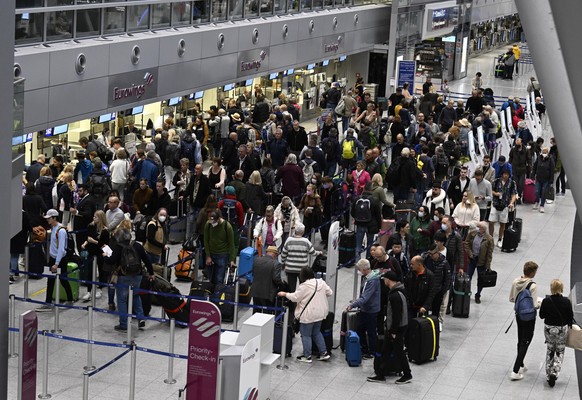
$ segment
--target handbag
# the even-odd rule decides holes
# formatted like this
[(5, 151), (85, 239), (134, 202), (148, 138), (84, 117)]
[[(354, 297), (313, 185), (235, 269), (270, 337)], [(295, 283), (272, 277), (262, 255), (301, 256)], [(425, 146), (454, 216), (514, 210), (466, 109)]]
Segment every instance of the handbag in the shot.
[(300, 321), (301, 317), (307, 308), (317, 291), (318, 283), (317, 279), (316, 282), (316, 286), (314, 292), (308, 301), (297, 319), (294, 320), (293, 325), (293, 330), (295, 333), (299, 333), (300, 327)]
[(494, 287), (496, 286), (497, 276), (497, 272), (490, 269), (487, 269), (483, 272), (478, 274), (478, 286), (483, 287), (481, 288)]

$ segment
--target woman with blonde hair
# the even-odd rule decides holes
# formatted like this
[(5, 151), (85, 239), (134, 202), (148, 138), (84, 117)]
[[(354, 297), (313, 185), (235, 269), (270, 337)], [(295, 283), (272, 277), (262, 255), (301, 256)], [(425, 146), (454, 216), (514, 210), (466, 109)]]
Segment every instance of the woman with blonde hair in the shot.
[(472, 192), (470, 191), (464, 191), (462, 201), (458, 203), (454, 210), (452, 215), (455, 221), (457, 226), (461, 229), (461, 235), (464, 239), (468, 231), (468, 228), (471, 222), (479, 223), (480, 219), (480, 212), (479, 207)]
[(384, 205), (392, 208), (394, 205), (388, 199), (385, 191), (383, 185), (383, 180), (381, 174), (375, 173), (372, 177), (371, 181), (373, 185), (372, 193), (372, 197), (375, 198)]
[(261, 176), (259, 170), (254, 170), (250, 176), (248, 181), (246, 184), (246, 202), (249, 208), (248, 211), (254, 213), (255, 218), (259, 216), (263, 215), (264, 206), (264, 202), (266, 198), (266, 195), (263, 189)]
[(310, 234), (312, 229), (320, 225), (322, 217), (323, 209), (320, 197), (316, 190), (316, 186), (308, 183), (306, 191), (301, 200), (298, 209), (304, 213), (303, 223), (305, 226), (305, 232)]
[(546, 297), (542, 302), (539, 313), (539, 317), (544, 320), (544, 333), (547, 349), (545, 365), (545, 369), (547, 381), (550, 387), (554, 387), (556, 381), (560, 372), (563, 360), (567, 336), (568, 327), (572, 327), (574, 321), (573, 316), (572, 305), (568, 297), (562, 296), (564, 285), (559, 279), (553, 279), (550, 284), (550, 289), (551, 295)]
[(64, 173), (62, 184), (58, 184), (58, 209), (61, 219), (62, 224), (66, 227), (68, 225), (70, 218), (70, 210), (71, 206), (74, 206), (73, 197), (73, 193), (76, 189), (76, 186), (73, 177), (72, 173)]
[[(87, 227), (87, 239), (80, 247), (87, 251), (88, 255), (85, 263), (86, 269), (86, 276), (88, 280), (92, 280), (97, 277), (92, 277), (92, 263), (93, 257), (96, 257), (99, 277), (99, 282), (104, 284), (108, 282), (111, 271), (104, 271), (103, 246), (110, 244), (110, 233), (107, 227), (106, 213), (102, 210), (98, 210), (94, 213), (93, 220)], [(87, 285), (88, 291), (86, 295), (81, 298), (85, 301), (89, 301), (91, 297), (91, 291), (92, 285)], [(109, 291), (108, 296), (108, 303), (112, 305), (114, 291)], [(101, 289), (98, 289), (96, 293), (96, 299), (101, 298), (102, 294)]]

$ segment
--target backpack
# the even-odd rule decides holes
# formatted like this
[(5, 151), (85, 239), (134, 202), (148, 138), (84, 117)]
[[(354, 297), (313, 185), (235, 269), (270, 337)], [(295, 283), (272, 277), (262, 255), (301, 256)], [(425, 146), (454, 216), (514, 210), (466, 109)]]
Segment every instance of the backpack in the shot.
[(192, 141), (182, 141), (181, 144), (181, 150), (180, 152), (183, 157), (189, 159), (191, 164), (194, 162), (195, 156), (195, 142), (194, 140)]
[(308, 164), (307, 159), (300, 161), (300, 165), (302, 168), (305, 183), (310, 183), (311, 179), (313, 176), (315, 172), (313, 167), (316, 162), (317, 161), (312, 160)]
[(243, 127), (242, 127), (238, 129), (237, 136), (237, 140), (239, 145), (245, 145), (248, 143), (249, 139), (249, 128)]
[(62, 226), (58, 228), (56, 236), (56, 244), (58, 249), (58, 234), (61, 229), (64, 229), (67, 235), (67, 243), (65, 247), (66, 257), (70, 257), (74, 255), (75, 255), (75, 242), (72, 233), (67, 230), (64, 226)]
[(93, 140), (92, 142), (94, 143), (96, 147), (96, 151), (99, 157), (103, 162), (107, 162), (111, 160), (113, 155), (109, 149), (105, 144), (98, 140)]
[(222, 214), (223, 218), (227, 221), (234, 227), (239, 227), (240, 225), (238, 221), (238, 217), (236, 207), (237, 200), (233, 199), (224, 199), (223, 202)]
[(371, 222), (372, 218), (371, 207), (371, 202), (369, 197), (360, 197), (356, 202), (354, 208), (354, 218), (357, 223), (367, 223)]
[(269, 142), (271, 138), (269, 136), (270, 129), (273, 123), (274, 122), (269, 122), (264, 125), (261, 130), (261, 134), (263, 142), (265, 143)]
[(448, 172), (449, 165), (448, 160), (445, 156), (440, 157), (437, 155), (433, 156), (436, 158), (436, 163), (433, 159), (433, 163), (435, 167), (435, 175), (440, 176), (446, 176)]
[(355, 145), (354, 140), (344, 140), (343, 144), (342, 145), (342, 158), (345, 159), (353, 159), (355, 156)]
[(530, 321), (535, 320), (537, 315), (537, 311), (535, 308), (535, 304), (530, 290), (530, 286), (535, 282), (531, 281), (517, 296), (515, 303), (514, 308), (516, 315), (520, 320), (525, 321)]
[(326, 157), (326, 161), (329, 161), (335, 158), (336, 147), (336, 143), (330, 138), (326, 138), (323, 142), (323, 151)]
[(345, 112), (345, 103), (343, 98), (341, 98), (341, 99), (335, 108), (335, 113), (342, 116)]
[(388, 183), (393, 187), (398, 186), (400, 182), (400, 174), (401, 164), (402, 162), (400, 157), (397, 158), (391, 163), (388, 169), (387, 174)]
[(143, 216), (139, 221), (135, 227), (135, 240), (144, 244), (147, 239), (147, 226), (152, 219), (154, 217), (150, 216)]
[(374, 129), (371, 129), (369, 132), (369, 148), (373, 148), (377, 145), (378, 141)]
[(274, 174), (273, 170), (260, 170), (260, 172), (262, 183), (263, 191), (266, 193), (273, 193), (274, 189), (273, 185), (272, 184), (271, 174)]
[(106, 176), (101, 174), (95, 174), (90, 176), (89, 183), (89, 192), (93, 195), (100, 196), (104, 196), (108, 194), (110, 190), (110, 186), (108, 180)]
[(177, 145), (168, 145), (166, 148), (166, 152), (164, 165), (173, 167), (177, 165), (179, 165), (180, 155), (180, 147)]
[(142, 273), (143, 269), (141, 260), (137, 252), (133, 246), (134, 241), (130, 241), (129, 245), (121, 244), (122, 250), (121, 256), (120, 265), (121, 270), (124, 275), (137, 275)]

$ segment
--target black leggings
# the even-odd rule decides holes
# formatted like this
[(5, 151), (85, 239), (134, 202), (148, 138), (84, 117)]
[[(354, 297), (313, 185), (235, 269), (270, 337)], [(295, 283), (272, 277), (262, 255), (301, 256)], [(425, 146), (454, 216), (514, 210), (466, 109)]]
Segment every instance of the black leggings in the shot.
[(560, 187), (561, 189), (561, 193), (565, 193), (566, 188), (565, 181), (565, 170), (563, 166), (562, 167), (560, 173), (556, 180), (556, 191), (555, 189), (556, 194), (560, 192)]
[[(45, 300), (46, 303), (52, 303), (53, 294), (56, 278), (47, 278), (47, 288)], [(67, 301), (73, 302), (73, 297), (71, 287), (69, 281), (64, 279), (60, 281), (61, 287), (66, 291)], [(67, 277), (67, 264), (68, 262), (65, 256), (58, 265), (61, 270), (61, 277)], [(52, 267), (56, 261), (54, 257), (50, 257), (49, 262), (49, 266)]]

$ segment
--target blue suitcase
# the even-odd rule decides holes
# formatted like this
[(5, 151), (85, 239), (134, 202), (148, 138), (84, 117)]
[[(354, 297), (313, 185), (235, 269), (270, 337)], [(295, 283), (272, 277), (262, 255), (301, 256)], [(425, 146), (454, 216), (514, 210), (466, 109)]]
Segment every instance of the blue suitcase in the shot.
[(362, 357), (360, 345), (360, 339), (357, 333), (351, 330), (349, 330), (346, 337), (345, 346), (345, 355), (347, 363), (351, 367), (356, 367), (361, 365)]
[(254, 257), (256, 252), (253, 247), (245, 247), (241, 252), (239, 258), (238, 268), (238, 272), (239, 276), (243, 276), (247, 278), (251, 283), (253, 279), (252, 277), (253, 265)]

